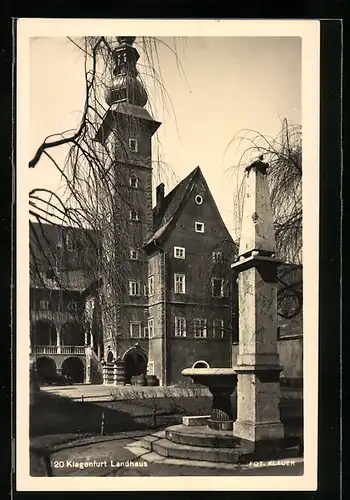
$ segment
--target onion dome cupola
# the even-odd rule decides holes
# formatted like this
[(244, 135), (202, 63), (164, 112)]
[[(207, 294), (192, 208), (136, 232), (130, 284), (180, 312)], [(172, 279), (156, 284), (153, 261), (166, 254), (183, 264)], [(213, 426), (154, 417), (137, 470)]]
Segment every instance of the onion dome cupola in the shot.
[(102, 143), (105, 142), (116, 125), (128, 127), (132, 121), (134, 127), (140, 126), (152, 136), (161, 124), (153, 118), (145, 107), (148, 101), (147, 91), (138, 76), (138, 71), (136, 65), (140, 57), (138, 52), (133, 45), (136, 37), (118, 37), (118, 46), (114, 49), (113, 54), (114, 65), (113, 72), (113, 78), (105, 92), (105, 100), (109, 107), (96, 134), (95, 140)]
[(136, 64), (140, 56), (138, 52), (132, 45), (135, 41), (135, 37), (118, 37), (117, 39), (119, 44), (112, 54), (115, 62), (115, 66), (113, 72), (114, 76), (110, 86), (105, 93), (105, 100), (109, 106), (118, 102), (125, 101), (133, 105), (144, 107), (147, 102), (147, 93), (142, 83), (138, 78), (138, 73)]

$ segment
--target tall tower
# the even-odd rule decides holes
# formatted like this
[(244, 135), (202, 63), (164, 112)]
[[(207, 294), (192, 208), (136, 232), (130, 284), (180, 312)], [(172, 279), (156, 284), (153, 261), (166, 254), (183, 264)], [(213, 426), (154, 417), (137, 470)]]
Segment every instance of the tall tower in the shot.
[(136, 65), (140, 55), (133, 45), (136, 37), (118, 37), (118, 45), (113, 54), (114, 62), (113, 78), (105, 93), (105, 100), (109, 107), (96, 136), (96, 140), (105, 146), (101, 149), (109, 152), (106, 167), (108, 172), (109, 194), (112, 200), (108, 235), (102, 234), (102, 243), (110, 257), (110, 264), (105, 270), (103, 278), (103, 286), (108, 287), (103, 308), (106, 314), (102, 313), (104, 349), (105, 353), (110, 346), (115, 358), (121, 358), (137, 342), (144, 352), (148, 352), (147, 325), (148, 297), (147, 295), (148, 269), (147, 257), (142, 248), (144, 243), (151, 237), (153, 231), (151, 138), (161, 124), (154, 120), (145, 108), (148, 99), (146, 91), (138, 76)]

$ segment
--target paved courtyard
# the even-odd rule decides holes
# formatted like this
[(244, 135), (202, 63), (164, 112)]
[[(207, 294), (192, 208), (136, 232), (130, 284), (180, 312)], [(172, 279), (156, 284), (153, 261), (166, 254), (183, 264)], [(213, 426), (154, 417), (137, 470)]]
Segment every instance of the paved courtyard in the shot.
[(137, 454), (138, 438), (120, 436), (118, 437), (103, 437), (94, 441), (77, 444), (68, 444), (59, 448), (51, 454), (52, 475), (56, 477), (91, 476), (103, 477), (112, 476), (216, 476), (283, 475), (294, 476), (303, 474), (303, 460), (299, 458), (277, 462), (258, 462), (241, 466), (226, 464), (217, 465), (202, 463), (201, 467), (199, 463), (189, 465), (188, 461), (164, 458), (162, 463), (155, 463), (151, 461), (152, 457), (143, 458), (142, 454)]

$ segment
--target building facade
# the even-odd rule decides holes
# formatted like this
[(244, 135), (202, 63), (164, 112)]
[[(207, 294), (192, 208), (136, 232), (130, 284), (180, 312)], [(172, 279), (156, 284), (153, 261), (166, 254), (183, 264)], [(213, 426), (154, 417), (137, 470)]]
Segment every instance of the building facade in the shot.
[(85, 305), (84, 291), (92, 279), (93, 246), (89, 245), (90, 250), (86, 252), (87, 244), (90, 240), (90, 235), (88, 231), (70, 228), (59, 225), (52, 225), (35, 222), (30, 222), (30, 338), (30, 352), (31, 362), (35, 361), (38, 370), (43, 379), (51, 380), (57, 372), (70, 376), (77, 382), (86, 382), (87, 364), (86, 347), (90, 345), (91, 338), (87, 338), (84, 313)]
[(234, 283), (231, 278), (230, 265), (236, 253), (236, 248), (218, 210), (201, 170), (197, 167), (165, 197), (162, 183), (157, 189), (157, 204), (154, 210), (154, 234), (144, 247), (149, 259), (149, 373), (157, 375), (163, 385), (182, 382), (181, 370), (198, 362), (208, 363), (212, 367), (220, 367), (231, 366), (230, 346), (237, 333), (237, 327), (233, 313)]

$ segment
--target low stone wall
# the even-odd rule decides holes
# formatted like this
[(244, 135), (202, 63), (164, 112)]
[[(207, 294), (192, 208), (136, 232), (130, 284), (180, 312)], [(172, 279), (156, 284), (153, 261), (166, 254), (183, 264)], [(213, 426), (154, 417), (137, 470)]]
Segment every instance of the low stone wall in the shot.
[(120, 386), (122, 387), (115, 386), (110, 388), (110, 392), (114, 400), (133, 399), (146, 399), (167, 397), (171, 398), (176, 397), (182, 398), (189, 397), (212, 396), (208, 388), (199, 386), (193, 387), (177, 387), (173, 386), (163, 387), (150, 387), (144, 386), (140, 387), (134, 386)]

